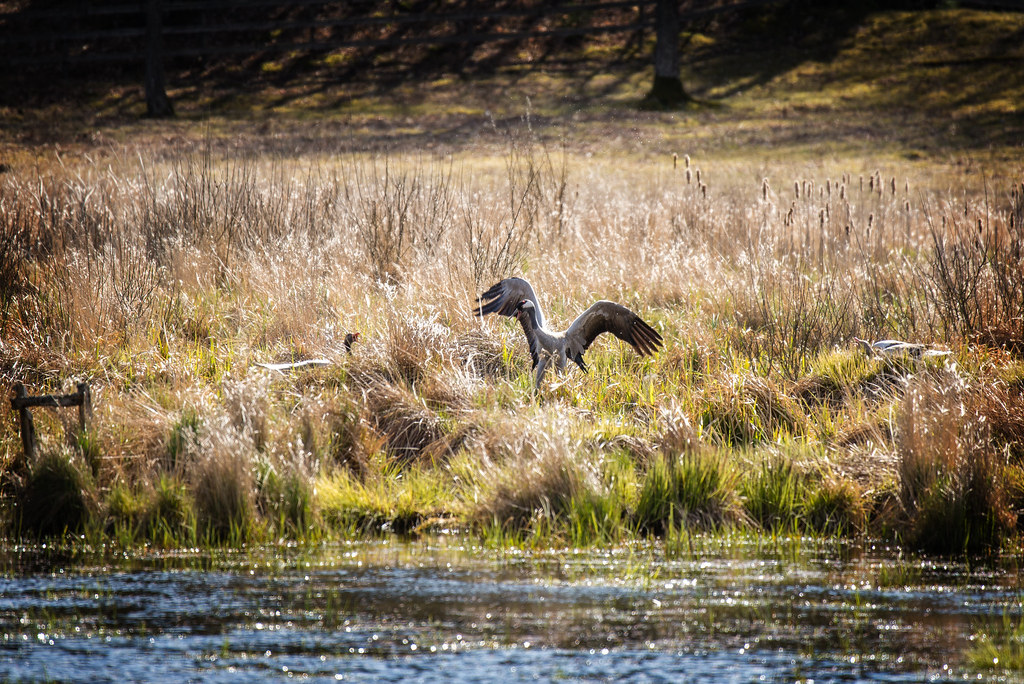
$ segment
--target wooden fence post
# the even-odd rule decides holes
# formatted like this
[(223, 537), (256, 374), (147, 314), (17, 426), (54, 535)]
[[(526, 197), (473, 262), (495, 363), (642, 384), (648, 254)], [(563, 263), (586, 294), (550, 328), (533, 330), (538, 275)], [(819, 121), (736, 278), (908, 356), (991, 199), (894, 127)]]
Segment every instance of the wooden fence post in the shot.
[(77, 384), (78, 391), (81, 396), (81, 402), (78, 407), (80, 428), (81, 433), (84, 434), (87, 432), (92, 419), (91, 395), (89, 386), (87, 382), (82, 382)]
[[(30, 463), (33, 459), (34, 455), (35, 441), (35, 433), (33, 421), (30, 409), (26, 406), (19, 407), (20, 428), (23, 447), (26, 459), (26, 463)], [(23, 383), (17, 383), (14, 387), (16, 398), (21, 399), (27, 398), (27, 393)]]

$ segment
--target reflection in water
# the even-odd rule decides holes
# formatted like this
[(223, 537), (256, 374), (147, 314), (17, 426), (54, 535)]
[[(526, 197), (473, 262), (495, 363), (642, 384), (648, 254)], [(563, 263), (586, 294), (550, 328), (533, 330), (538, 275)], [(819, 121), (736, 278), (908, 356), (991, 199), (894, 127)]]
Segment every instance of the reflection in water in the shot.
[(790, 541), (766, 548), (762, 542), (708, 540), (681, 557), (665, 557), (660, 545), (610, 551), (509, 552), (460, 547), (459, 542), (443, 538), (409, 543), (390, 541), (330, 545), (313, 549), (261, 549), (244, 552), (149, 554), (117, 558), (84, 552), (60, 556), (45, 548), (9, 548), (0, 553), (0, 632), (4, 633), (0, 670), (3, 680), (116, 681), (254, 681), (299, 676), (335, 681), (513, 681), (554, 678), (645, 681), (791, 681), (795, 679), (901, 681), (958, 679), (966, 675), (962, 655), (974, 630), (1021, 613), (1015, 569), (1002, 567), (968, 568), (964, 565), (898, 560), (887, 553)]

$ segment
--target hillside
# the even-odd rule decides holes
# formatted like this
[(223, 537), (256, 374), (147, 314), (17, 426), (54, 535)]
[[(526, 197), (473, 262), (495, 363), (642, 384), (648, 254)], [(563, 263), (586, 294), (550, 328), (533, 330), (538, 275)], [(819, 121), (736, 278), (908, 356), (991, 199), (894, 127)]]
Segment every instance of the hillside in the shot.
[(1018, 157), (1024, 129), (1024, 14), (963, 9), (845, 14), (840, 10), (809, 9), (805, 3), (782, 4), (773, 10), (757, 9), (690, 24), (682, 40), (683, 81), (697, 101), (683, 112), (645, 112), (637, 107), (650, 83), (653, 35), (612, 33), (594, 38), (516, 44), (497, 55), (484, 44), (471, 50), (411, 47), (369, 57), (349, 53), (246, 56), (176, 66), (168, 72), (169, 91), (179, 117), (169, 124), (140, 121), (145, 108), (137, 70), (98, 70), (66, 82), (33, 76), (31, 69), (9, 73), (0, 114), (6, 122), (0, 140), (6, 157), (58, 143), (65, 150), (161, 136), (169, 140), (256, 134), (248, 143), (271, 150), (298, 152), (325, 144), (334, 149), (456, 149), (485, 142), (494, 128), (519, 121), (527, 112), (535, 130), (589, 152), (612, 146), (645, 156), (681, 150), (734, 157), (762, 147), (783, 156), (871, 154), (907, 159), (942, 158), (963, 153), (1010, 160)]

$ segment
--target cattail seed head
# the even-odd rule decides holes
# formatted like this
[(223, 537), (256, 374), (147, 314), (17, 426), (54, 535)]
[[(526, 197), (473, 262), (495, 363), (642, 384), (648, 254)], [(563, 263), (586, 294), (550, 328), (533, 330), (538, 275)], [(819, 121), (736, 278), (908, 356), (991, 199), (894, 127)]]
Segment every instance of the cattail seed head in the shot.
[(891, 195), (895, 196), (896, 192), (896, 180), (894, 176), (893, 178), (892, 176), (890, 185), (891, 189)]
[(672, 157), (673, 159), (673, 169), (677, 169), (678, 157), (677, 153), (673, 153)]
[(800, 185), (798, 181), (794, 181), (794, 188), (795, 196), (798, 200), (800, 196)]
[(687, 167), (685, 171), (686, 183), (688, 184), (692, 183), (691, 182), (691, 170)]

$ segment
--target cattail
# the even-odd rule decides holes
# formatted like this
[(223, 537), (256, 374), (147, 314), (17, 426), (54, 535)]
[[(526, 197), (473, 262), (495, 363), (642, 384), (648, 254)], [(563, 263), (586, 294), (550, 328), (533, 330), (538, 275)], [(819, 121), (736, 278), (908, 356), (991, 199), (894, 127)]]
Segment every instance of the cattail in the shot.
[(673, 169), (677, 169), (678, 155), (674, 152), (672, 156), (673, 160)]
[(861, 194), (863, 191), (863, 175), (859, 175), (859, 187)]
[(690, 167), (690, 158), (688, 154), (684, 155), (684, 159), (685, 167), (688, 168)]
[(896, 180), (894, 176), (893, 178), (892, 176), (890, 185), (891, 189), (891, 195), (895, 197), (896, 191)]
[(819, 214), (819, 224), (821, 228), (824, 228), (825, 222), (825, 211), (820, 209)]
[(686, 181), (687, 185), (691, 183), (691, 172), (690, 168), (686, 168), (685, 173)]
[(763, 199), (767, 201), (768, 189), (769, 191), (769, 186), (767, 178), (763, 178), (762, 183), (762, 191)]
[(874, 189), (874, 177), (873, 175), (869, 177), (869, 191), (873, 191)]
[(905, 193), (908, 194), (909, 194), (909, 179), (906, 179), (905, 182)]
[(826, 192), (829, 198), (831, 198), (832, 187), (830, 179), (826, 179)]
[(840, 187), (840, 199), (844, 201), (845, 201), (846, 197), (846, 186), (845, 181)]
[(707, 187), (705, 184), (701, 184), (700, 187), (702, 195), (702, 196), (705, 200), (707, 196)]
[(795, 196), (798, 200), (800, 196), (800, 185), (798, 181), (794, 181), (794, 188)]
[(696, 173), (696, 180), (699, 185), (701, 182), (701, 170), (697, 168)]

